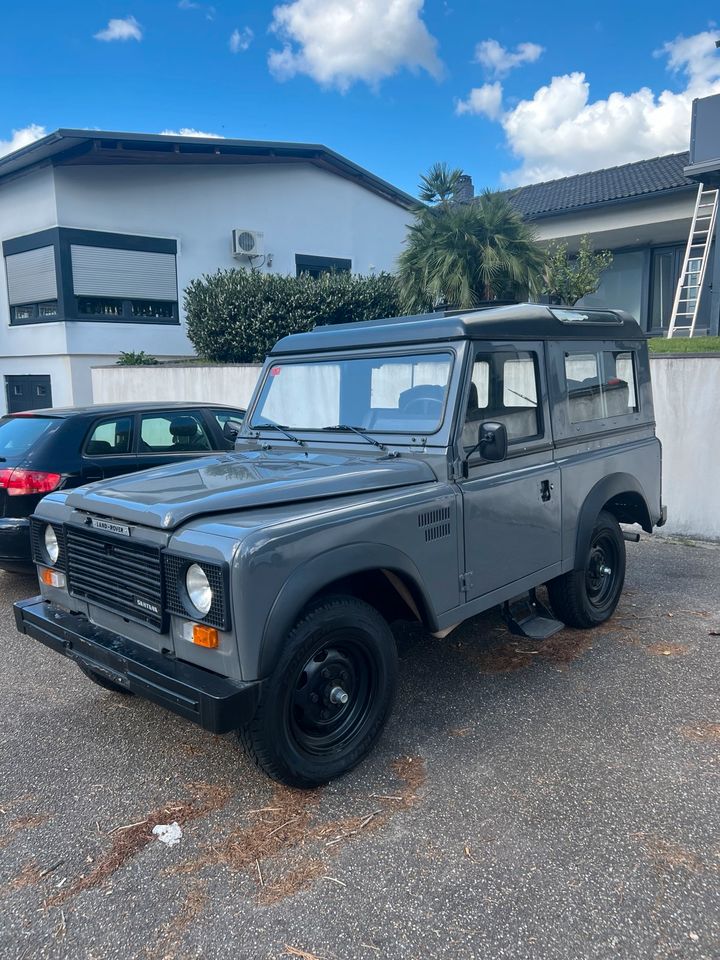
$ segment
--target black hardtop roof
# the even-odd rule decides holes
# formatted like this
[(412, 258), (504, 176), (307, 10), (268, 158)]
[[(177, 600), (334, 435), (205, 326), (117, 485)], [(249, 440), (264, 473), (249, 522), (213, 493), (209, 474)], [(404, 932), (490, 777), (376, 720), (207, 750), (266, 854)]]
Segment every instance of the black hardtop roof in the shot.
[(568, 308), (525, 303), (506, 306), (486, 307), (468, 311), (447, 311), (353, 323), (318, 326), (308, 333), (290, 335), (280, 340), (271, 351), (271, 356), (381, 346), (389, 346), (464, 339), (493, 340), (582, 340), (647, 339), (646, 335), (630, 314), (620, 310)]
[(157, 401), (151, 402), (92, 404), (69, 407), (59, 407), (36, 409), (14, 413), (5, 414), (6, 417), (45, 417), (68, 418), (75, 416), (111, 415), (117, 413), (153, 412), (153, 411), (214, 408), (237, 410), (244, 409), (239, 406), (206, 402)]

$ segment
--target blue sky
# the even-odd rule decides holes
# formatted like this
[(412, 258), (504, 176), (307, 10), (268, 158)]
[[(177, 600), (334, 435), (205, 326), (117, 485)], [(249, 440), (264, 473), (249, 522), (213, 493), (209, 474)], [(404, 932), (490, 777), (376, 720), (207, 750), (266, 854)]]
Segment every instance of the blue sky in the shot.
[(414, 194), (419, 174), (440, 159), (471, 172), (477, 187), (529, 182), (687, 148), (690, 100), (720, 90), (720, 58), (710, 6), (608, 0), (592, 8), (580, 3), (484, 3), (452, 0), (288, 0), (283, 4), (229, 0), (131, 0), (17, 3), (6, 0), (0, 7), (0, 153), (61, 126), (151, 132), (189, 128), (228, 137), (322, 142)]

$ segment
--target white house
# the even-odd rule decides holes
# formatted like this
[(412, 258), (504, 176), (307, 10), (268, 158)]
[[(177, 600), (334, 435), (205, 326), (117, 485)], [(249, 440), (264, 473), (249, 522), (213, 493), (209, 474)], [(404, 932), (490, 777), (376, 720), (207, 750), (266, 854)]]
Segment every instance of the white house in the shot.
[(240, 265), (287, 274), (338, 269), (364, 274), (392, 269), (405, 238), (412, 197), (322, 145), (66, 130), (60, 130), (0, 160), (0, 367), (4, 388), (0, 393), (0, 412), (91, 402), (91, 366), (112, 363), (121, 351), (146, 351), (161, 359), (186, 356), (193, 352), (184, 330), (182, 296), (187, 283), (201, 274)]

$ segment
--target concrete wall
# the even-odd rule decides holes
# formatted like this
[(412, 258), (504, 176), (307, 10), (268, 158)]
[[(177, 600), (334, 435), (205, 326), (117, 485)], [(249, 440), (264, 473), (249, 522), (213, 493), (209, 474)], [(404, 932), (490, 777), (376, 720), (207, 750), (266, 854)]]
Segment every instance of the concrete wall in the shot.
[[(720, 540), (720, 357), (658, 357), (651, 359), (657, 431), (663, 445), (663, 499), (668, 507), (668, 524), (657, 533)], [(135, 400), (203, 400), (247, 407), (261, 368), (257, 365), (178, 366), (97, 368), (92, 371), (94, 401), (99, 402)]]

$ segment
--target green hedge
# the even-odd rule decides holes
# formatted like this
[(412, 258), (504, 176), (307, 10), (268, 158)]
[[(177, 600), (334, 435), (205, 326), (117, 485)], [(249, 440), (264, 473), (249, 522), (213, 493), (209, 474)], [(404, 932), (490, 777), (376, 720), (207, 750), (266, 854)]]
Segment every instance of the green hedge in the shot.
[(398, 315), (400, 311), (396, 280), (392, 275), (384, 273), (374, 276), (353, 276), (347, 273), (329, 273), (316, 279), (306, 275), (295, 277), (231, 268), (191, 281), (185, 292), (184, 301), (188, 335), (199, 356), (215, 362), (247, 362), (262, 361), (276, 341), (287, 334), (306, 331), (316, 324), (336, 324)]

